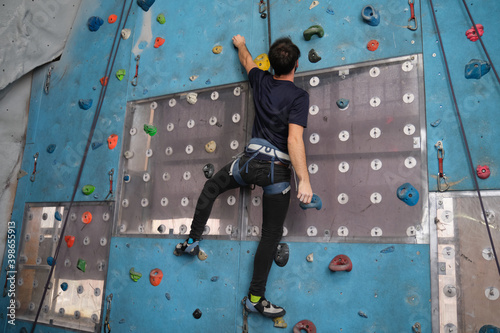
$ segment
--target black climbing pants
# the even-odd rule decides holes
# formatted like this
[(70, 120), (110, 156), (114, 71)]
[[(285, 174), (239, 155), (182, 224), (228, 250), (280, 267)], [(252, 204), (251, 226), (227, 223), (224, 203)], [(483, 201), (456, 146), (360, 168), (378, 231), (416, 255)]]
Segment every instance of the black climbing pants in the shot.
[[(264, 296), (268, 277), (278, 245), (282, 236), (284, 223), (290, 201), (290, 190), (285, 194), (263, 195), (263, 208), (261, 238), (255, 255), (253, 275), (249, 291), (256, 296)], [(197, 203), (189, 237), (196, 239), (201, 239), (203, 231), (211, 212), (215, 199), (225, 191), (236, 188), (240, 186), (230, 174), (231, 162), (225, 166), (206, 182)], [(248, 173), (245, 168), (241, 172), (242, 179), (248, 184), (254, 184), (263, 187), (271, 184), (271, 162), (252, 159), (248, 165)], [(290, 167), (279, 164), (274, 164), (274, 183), (289, 182), (291, 175)], [(248, 161), (249, 157), (243, 155), (239, 162), (240, 168)]]

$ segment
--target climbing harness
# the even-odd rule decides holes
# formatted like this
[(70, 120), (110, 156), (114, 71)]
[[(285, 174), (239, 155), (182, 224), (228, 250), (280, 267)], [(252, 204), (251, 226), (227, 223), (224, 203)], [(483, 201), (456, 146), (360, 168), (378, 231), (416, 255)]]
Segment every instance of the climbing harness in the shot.
[(135, 59), (136, 61), (136, 71), (132, 81), (132, 84), (133, 86), (137, 86), (138, 80), (138, 71), (139, 65), (140, 55), (137, 55)]
[(443, 162), (445, 154), (442, 141), (438, 141), (435, 146), (437, 149), (437, 155), (439, 167), (438, 177), (437, 182), (439, 192), (443, 192), (449, 189), (449, 185), (447, 181), (447, 178), (443, 171)]
[(249, 162), (259, 155), (265, 155), (271, 158), (270, 164), (271, 164), (270, 176), (271, 180), (271, 184), (263, 187), (264, 193), (271, 195), (280, 193), (285, 194), (291, 189), (289, 182), (274, 183), (274, 170), (275, 162), (280, 162), (286, 165), (290, 165), (290, 158), (288, 154), (282, 152), (276, 147), (264, 139), (256, 138), (252, 138), (245, 149), (246, 152), (252, 155), (240, 169), (239, 165), (240, 157), (234, 160), (230, 168), (230, 173), (239, 185), (244, 186), (248, 185), (243, 179), (241, 175), (243, 168), (247, 174)]
[[(413, 31), (416, 31), (418, 26), (417, 25), (417, 21), (415, 16), (414, 5), (415, 0), (408, 0), (408, 2), (410, 6), (410, 11), (411, 15), (409, 21), (408, 19), (409, 24), (408, 24), (407, 28)], [(413, 27), (412, 24), (412, 20), (413, 22)]]
[[(101, 87), (100, 93), (91, 127), (82, 159), (77, 175), (71, 199), (68, 206), (67, 212), (60, 233), (61, 236), (57, 244), (53, 258), (56, 262), (63, 241), (66, 228), (68, 224), (68, 219), (75, 200), (76, 194), (79, 188), (78, 186), (80, 182), (90, 146), (93, 138), (106, 93), (108, 85), (106, 85)], [(125, 13), (126, 1), (123, 1), (123, 3), (119, 20), (110, 52), (105, 71), (105, 77), (109, 77), (111, 75), (121, 41), (120, 34), (120, 32), (125, 26), (134, 1), (131, 1), (127, 12)], [(30, 332), (34, 333), (37, 325), (39, 316), (44, 303), (54, 270), (56, 265), (50, 266), (50, 268), (40, 302)], [(121, 22), (124, 17), (124, 23)]]
[(45, 83), (44, 88), (45, 94), (49, 94), (50, 83), (51, 73), (52, 69), (53, 71), (53, 66), (50, 66), (48, 72)]
[(106, 299), (107, 303), (106, 317), (105, 318), (103, 331), (106, 333), (106, 329), (108, 333), (112, 332), (111, 331), (111, 328), (109, 322), (110, 319), (111, 303), (113, 296), (112, 292), (110, 295), (108, 295)]
[(34, 156), (34, 168), (31, 176), (30, 177), (30, 181), (33, 182), (35, 181), (36, 172), (37, 162), (39, 154), (38, 151)]
[(108, 176), (109, 174), (110, 187), (109, 191), (107, 195), (104, 200), (107, 200), (109, 196), (111, 199), (113, 196), (113, 180), (114, 168), (113, 168), (109, 171)]
[[(469, 170), (473, 173), (475, 169), (467, 139), (464, 127), (459, 109), (455, 92), (453, 86), (450, 72), (438, 24), (432, 0), (430, 0), (429, 3), (431, 7), (431, 11), (436, 29), (441, 50), (442, 50), (443, 58), (446, 70), (447, 78), (450, 85), (450, 89), (452, 94), (454, 106), (456, 111), (457, 118), (459, 122), (461, 134), (463, 139), (467, 154), (467, 159), (469, 166)], [(472, 173), (472, 178), (475, 190), (476, 190), (481, 208), (487, 231), (496, 265), (499, 274), (500, 276), (500, 264), (496, 252), (488, 220), (488, 216), (485, 209), (484, 204), (476, 175)], [(463, 1), (474, 28), (477, 30), (477, 28), (468, 9), (466, 2)], [(482, 42), (482, 38), (478, 35), (481, 43), (491, 63), (489, 56)], [(500, 84), (500, 80), (495, 70), (494, 71), (497, 78)]]

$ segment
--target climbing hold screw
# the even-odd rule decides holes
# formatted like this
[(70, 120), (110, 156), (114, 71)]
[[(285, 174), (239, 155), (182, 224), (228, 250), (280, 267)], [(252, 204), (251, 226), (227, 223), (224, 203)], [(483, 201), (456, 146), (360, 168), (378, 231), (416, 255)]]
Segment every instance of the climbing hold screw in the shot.
[(368, 50), (373, 51), (377, 50), (379, 45), (379, 42), (376, 40), (370, 40), (367, 45)]
[(164, 14), (160, 14), (157, 16), (157, 20), (160, 24), (164, 24), (166, 21)]
[(308, 58), (311, 63), (316, 63), (320, 61), (322, 59), (317, 53), (314, 49), (311, 49), (308, 54)]
[(372, 26), (376, 26), (379, 25), (380, 21), (380, 17), (378, 11), (376, 11), (374, 7), (370, 5), (366, 5), (362, 10), (361, 14), (366, 23)]
[(135, 282), (137, 282), (142, 276), (142, 274), (138, 272), (137, 273), (134, 269), (134, 267), (132, 267), (129, 272), (130, 276), (131, 279)]
[(84, 186), (83, 186), (82, 190), (83, 194), (88, 195), (92, 194), (95, 189), (95, 186), (91, 185), (86, 185)]
[(217, 45), (212, 48), (212, 52), (215, 54), (220, 54), (222, 52), (223, 48), (221, 45)]
[(320, 39), (321, 38), (324, 36), (324, 29), (319, 25), (314, 25), (310, 27), (303, 32), (304, 39), (307, 41), (311, 40), (311, 38), (313, 35), (317, 35)]

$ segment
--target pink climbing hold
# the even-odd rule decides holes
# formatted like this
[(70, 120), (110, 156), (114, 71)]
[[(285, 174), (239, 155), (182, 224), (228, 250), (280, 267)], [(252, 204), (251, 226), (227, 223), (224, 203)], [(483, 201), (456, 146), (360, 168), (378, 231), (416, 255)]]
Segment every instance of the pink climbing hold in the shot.
[(166, 40), (160, 37), (157, 37), (155, 40), (155, 42), (154, 47), (157, 48), (164, 44), (165, 41)]
[[(466, 34), (467, 38), (473, 42), (477, 41), (479, 38), (477, 35), (475, 30), (474, 27), (472, 27), (468, 30), (467, 30), (465, 34)], [(481, 36), (482, 36), (484, 32), (484, 28), (483, 25), (479, 24), (476, 24), (476, 27), (480, 37)]]
[(479, 165), (476, 169), (477, 173), (477, 176), (482, 179), (487, 179), (490, 175), (490, 170), (488, 166), (483, 166)]

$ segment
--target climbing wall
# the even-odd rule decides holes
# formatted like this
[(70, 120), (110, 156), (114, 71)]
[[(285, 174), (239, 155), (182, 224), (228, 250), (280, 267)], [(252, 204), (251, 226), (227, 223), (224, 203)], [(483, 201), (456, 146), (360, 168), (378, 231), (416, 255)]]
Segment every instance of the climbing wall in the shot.
[[(435, 225), (432, 229), (436, 243), (431, 257), (435, 263), (434, 267), (436, 271), (434, 275), (436, 293), (439, 293), (440, 329), (445, 332), (478, 332), (480, 328), (487, 324), (499, 327), (498, 311), (499, 289), (500, 280), (485, 221), (477, 198), (470, 192), (438, 194), (434, 193), (430, 196), (430, 208), (431, 218), (435, 220)], [(493, 240), (497, 241), (500, 237), (500, 230), (498, 220), (499, 197), (497, 191), (487, 191), (483, 196), (490, 232)]]
[[(52, 325), (93, 332), (100, 321), (107, 273), (111, 230), (114, 211), (113, 203), (99, 204), (74, 204), (69, 213), (65, 234), (71, 238), (61, 239), (62, 224), (68, 213), (69, 204), (62, 203), (58, 205), (27, 204), (21, 239), (16, 280), (17, 286), (10, 286), (8, 290), (14, 290), (16, 297), (15, 309), (18, 318), (32, 321), (39, 310), (40, 312), (39, 322)], [(58, 242), (62, 242), (57, 263), (52, 262)], [(48, 283), (44, 302), (41, 310), (39, 307), (46, 283)], [(52, 278), (48, 281), (49, 270), (56, 264)]]

